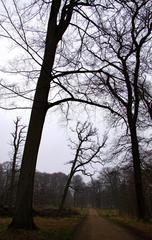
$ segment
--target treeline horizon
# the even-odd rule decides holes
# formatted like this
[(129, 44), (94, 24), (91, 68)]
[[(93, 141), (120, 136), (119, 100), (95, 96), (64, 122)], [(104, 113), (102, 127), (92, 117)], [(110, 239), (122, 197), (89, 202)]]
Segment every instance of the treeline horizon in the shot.
[[(83, 176), (76, 174), (78, 175), (73, 176), (66, 198), (64, 208), (92, 208), (111, 209), (118, 210), (119, 214), (123, 214), (128, 215), (132, 217), (136, 217), (136, 199), (134, 187), (134, 182), (133, 171), (132, 167), (128, 165), (128, 167), (120, 167), (116, 166), (110, 167), (103, 167), (96, 178), (92, 176), (88, 182), (84, 181)], [(62, 172), (48, 173), (44, 172), (36, 171), (34, 185), (33, 205), (34, 209), (38, 209), (55, 208), (59, 209), (65, 187), (68, 179), (68, 175)], [(0, 191), (0, 208), (1, 210), (0, 215), (5, 215), (4, 209), (14, 208), (16, 199), (16, 193), (19, 174), (19, 168), (16, 169), (16, 173), (15, 178), (13, 196), (10, 191), (11, 162), (5, 162), (0, 164), (0, 182), (1, 186)], [(148, 218), (152, 218), (152, 166), (144, 166), (142, 170), (144, 191), (146, 206), (147, 211), (146, 214)]]
[[(9, 227), (13, 229), (28, 229), (33, 230), (37, 229), (33, 217), (34, 178), (37, 164), (37, 158), (48, 111), (56, 117), (56, 111), (61, 111), (67, 123), (78, 115), (83, 121), (83, 111), (88, 119), (92, 116), (92, 109), (97, 117), (96, 110), (101, 115), (101, 119), (107, 120), (108, 128), (98, 136), (89, 123), (77, 123), (76, 129), (77, 141), (71, 140), (71, 148), (74, 152), (74, 158), (71, 162), (72, 166), (61, 203), (60, 210), (65, 206), (65, 196), (68, 200), (67, 194), (71, 195), (71, 204), (73, 204), (76, 192), (84, 200), (75, 205), (107, 207), (115, 208), (119, 206), (120, 210), (133, 215), (136, 211), (136, 217), (141, 220), (145, 220), (151, 213), (151, 178), (147, 173), (151, 172), (151, 162), (152, 136), (151, 131), (152, 121), (152, 85), (151, 81), (152, 69), (151, 52), (152, 46), (152, 0), (129, 0), (107, 0), (103, 1), (95, 0), (82, 0), (20, 1), (0, 1), (2, 11), (0, 22), (2, 44), (6, 38), (8, 48), (13, 50), (9, 60), (2, 63), (1, 70), (3, 75), (0, 84), (2, 98), (0, 108), (6, 110), (31, 109), (31, 113), (28, 127), (21, 126), (19, 133), (22, 137), (15, 141), (17, 135), (13, 133), (14, 139), (13, 169), (15, 165), (17, 153), (16, 148), (20, 142), (25, 143), (21, 163), (21, 167), (17, 190), (14, 215)], [(78, 172), (86, 173), (92, 163), (98, 162), (103, 163), (102, 156), (104, 155), (111, 165), (116, 162), (119, 167), (123, 161), (127, 170), (122, 169), (103, 171), (103, 179), (99, 181), (99, 188), (95, 188), (93, 179), (90, 185), (85, 186), (79, 191), (71, 190), (71, 181)], [(43, 195), (51, 201), (50, 180), (38, 181), (37, 190), (37, 200), (41, 203)], [(9, 205), (13, 206), (15, 172), (12, 170), (11, 185), (4, 195), (12, 196)], [(114, 138), (114, 147), (108, 144), (108, 132), (112, 129), (118, 133), (117, 144)], [(15, 121), (17, 134), (19, 119)], [(42, 189), (48, 189), (47, 193), (42, 193)], [(25, 129), (27, 133), (25, 140), (24, 135)], [(106, 143), (110, 148), (105, 150)], [(9, 180), (5, 178), (5, 186)], [(53, 138), (55, 134), (49, 133)], [(51, 188), (57, 189), (56, 185)]]

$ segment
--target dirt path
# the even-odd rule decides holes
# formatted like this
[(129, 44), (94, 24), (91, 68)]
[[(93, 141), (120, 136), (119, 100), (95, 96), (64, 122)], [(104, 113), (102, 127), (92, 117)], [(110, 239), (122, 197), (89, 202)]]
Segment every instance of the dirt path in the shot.
[(126, 230), (98, 216), (96, 210), (90, 208), (88, 217), (79, 229), (79, 230), (74, 237), (74, 239), (72, 240), (141, 240), (139, 237), (135, 236)]

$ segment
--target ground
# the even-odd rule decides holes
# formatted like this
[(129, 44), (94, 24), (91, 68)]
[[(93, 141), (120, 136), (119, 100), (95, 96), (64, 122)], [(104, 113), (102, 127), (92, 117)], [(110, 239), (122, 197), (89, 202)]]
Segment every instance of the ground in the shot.
[[(11, 221), (11, 218), (3, 217), (0, 218), (0, 240), (152, 240), (152, 223), (146, 223), (143, 221), (138, 221), (131, 218), (125, 218), (127, 217), (117, 215), (107, 219), (107, 217), (105, 214), (105, 210), (99, 210), (91, 209), (83, 210), (79, 210), (80, 214), (70, 215), (66, 214), (66, 216), (59, 217), (50, 215), (50, 211), (43, 211), (42, 216), (38, 216), (34, 218), (35, 222), (39, 229), (38, 231), (14, 230), (8, 230), (8, 225)], [(107, 210), (108, 212), (108, 216), (112, 216), (109, 214), (112, 210)], [(103, 211), (104, 213), (104, 218), (103, 215)]]
[(147, 238), (140, 237), (140, 236), (132, 232), (130, 232), (126, 229), (119, 226), (105, 219), (100, 217), (95, 209), (89, 209), (89, 213), (81, 227), (80, 226), (79, 231), (77, 231), (73, 240), (118, 240), (147, 240)]

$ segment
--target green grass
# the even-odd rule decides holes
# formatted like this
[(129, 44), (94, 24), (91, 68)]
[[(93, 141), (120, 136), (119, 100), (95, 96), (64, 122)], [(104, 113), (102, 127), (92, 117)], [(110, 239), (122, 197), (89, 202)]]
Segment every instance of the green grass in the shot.
[(118, 210), (102, 209), (104, 210), (100, 209), (98, 211), (99, 215), (121, 226), (126, 228), (131, 231), (147, 239), (152, 239), (152, 221), (149, 221), (147, 222), (133, 218), (123, 215), (120, 216)]
[(53, 218), (37, 217), (34, 219), (37, 226), (38, 226), (39, 230), (35, 231), (17, 230), (13, 230), (9, 229), (9, 231), (7, 228), (12, 219), (8, 218), (0, 218), (0, 240), (68, 240), (72, 239), (75, 230), (82, 219), (82, 216), (74, 216), (76, 217), (58, 218)]

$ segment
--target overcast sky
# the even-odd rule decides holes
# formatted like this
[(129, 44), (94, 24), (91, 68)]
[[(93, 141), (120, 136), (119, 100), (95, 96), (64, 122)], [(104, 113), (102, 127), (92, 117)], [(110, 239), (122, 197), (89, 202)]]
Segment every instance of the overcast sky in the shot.
[[(56, 172), (63, 172), (68, 174), (70, 169), (70, 165), (66, 164), (68, 161), (72, 160), (73, 155), (71, 151), (68, 146), (69, 142), (68, 140), (70, 135), (69, 127), (66, 126), (66, 122), (63, 117), (62, 114), (57, 111), (50, 111), (49, 109), (45, 122), (38, 156), (37, 167), (38, 171), (51, 173)], [(0, 109), (0, 130), (1, 134), (0, 143), (0, 162), (10, 161), (10, 156), (9, 154), (11, 150), (10, 144), (11, 137), (10, 133), (13, 132), (14, 126), (13, 122), (16, 118), (18, 116), (22, 117), (22, 123), (28, 126), (30, 114), (30, 110), (12, 110), (14, 111)], [(95, 126), (99, 128), (101, 135), (103, 134), (106, 127), (103, 121), (102, 110), (95, 112), (95, 108), (90, 108), (91, 112), (90, 113), (90, 117)], [(2, 53), (0, 56), (0, 66), (9, 61), (9, 51), (6, 47), (5, 43), (0, 45), (0, 52)], [(84, 116), (81, 109), (75, 116), (75, 123), (72, 123), (74, 128), (77, 120), (83, 122), (86, 118), (88, 121), (88, 116)], [(0, 79), (4, 78), (3, 77), (3, 73), (0, 72)], [(6, 102), (1, 101), (4, 107)], [(100, 170), (100, 168), (98, 165), (97, 169)]]
[[(38, 170), (48, 172), (57, 172), (59, 171), (68, 172), (69, 166), (63, 164), (67, 161), (72, 160), (68, 158), (71, 158), (69, 150), (67, 146), (68, 140), (67, 142), (68, 137), (66, 129), (62, 127), (60, 123), (59, 124), (59, 119), (57, 116), (57, 122), (53, 116), (52, 118), (51, 114), (48, 114), (48, 115), (45, 122), (41, 144), (39, 152), (37, 167)], [(1, 130), (0, 147), (1, 148), (0, 153), (0, 162), (8, 161), (10, 160), (9, 156), (9, 152), (11, 148), (9, 144), (11, 137), (10, 133), (13, 132), (14, 127), (13, 122), (14, 119), (15, 121), (16, 116), (22, 116), (22, 123), (28, 125), (29, 115), (30, 111), (29, 110), (22, 112), (24, 111), (8, 111), (0, 110), (0, 126)]]
[[(69, 172), (70, 166), (65, 163), (72, 160), (72, 155), (67, 145), (68, 145), (69, 132), (65, 126), (65, 122), (62, 122), (62, 118), (55, 112), (51, 113), (50, 110), (47, 115), (46, 120), (44, 126), (42, 138), (39, 151), (37, 166), (37, 170), (44, 172), (57, 172), (61, 171), (67, 173)], [(16, 118), (16, 116), (22, 116), (22, 123), (28, 125), (30, 113), (30, 110), (22, 110), (7, 111), (0, 109), (0, 130), (1, 134), (0, 143), (0, 162), (9, 161), (10, 159), (9, 153), (11, 148), (9, 144), (11, 138), (10, 133), (13, 132), (14, 127), (13, 122)], [(0, 40), (0, 66), (7, 67), (9, 62), (12, 58), (12, 50), (8, 44), (7, 40)], [(103, 124), (102, 117), (96, 118), (95, 113), (92, 111), (93, 121), (97, 126), (99, 124), (100, 131), (102, 132), (105, 127)], [(78, 118), (79, 121), (84, 121), (84, 119), (81, 110)], [(2, 79), (4, 75), (1, 71), (0, 74), (0, 79)], [(11, 76), (11, 82), (14, 77), (16, 76)]]
[[(37, 164), (37, 170), (44, 172), (57, 172), (61, 171), (67, 173), (69, 172), (70, 166), (64, 163), (70, 161), (72, 156), (67, 146), (68, 142), (68, 137), (67, 132), (65, 126), (63, 129), (63, 124), (61, 124), (60, 116), (54, 111), (51, 115), (50, 110), (47, 115), (46, 120), (44, 126), (42, 138), (40, 146)], [(9, 144), (11, 138), (10, 133), (13, 132), (14, 127), (13, 122), (16, 118), (18, 116), (22, 117), (22, 123), (28, 125), (29, 121), (30, 114), (30, 110), (17, 110), (9, 111), (0, 109), (0, 130), (1, 134), (0, 143), (0, 163), (11, 160), (9, 154), (11, 148)], [(7, 66), (9, 62), (12, 58), (12, 49), (8, 46), (8, 42), (0, 40), (0, 68)], [(3, 79), (4, 75), (0, 70), (0, 79)], [(0, 105), (2, 102), (5, 107), (5, 102), (1, 99)], [(15, 78), (14, 74), (12, 78)]]
[[(68, 140), (70, 135), (70, 130), (66, 127), (66, 123), (58, 112), (48, 112), (44, 126), (42, 138), (40, 146), (37, 164), (37, 170), (43, 172), (53, 173), (54, 172), (63, 172), (68, 174), (70, 169), (70, 165), (65, 163), (71, 160), (73, 156), (71, 151), (68, 146), (69, 142)], [(30, 110), (23, 111), (19, 110), (11, 111), (0, 110), (0, 127), (1, 131), (0, 146), (0, 162), (9, 161), (10, 159), (9, 153), (11, 149), (9, 143), (11, 138), (10, 133), (13, 132), (14, 127), (13, 122), (17, 116), (22, 116), (22, 123), (28, 125)], [(100, 130), (102, 131), (104, 125), (100, 120), (94, 116), (94, 124), (96, 120), (96, 125), (100, 123)], [(96, 169), (100, 170), (100, 166), (96, 166)], [(81, 113), (81, 118), (77, 119), (83, 121)], [(91, 113), (94, 115), (94, 112)]]

